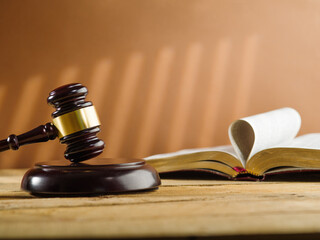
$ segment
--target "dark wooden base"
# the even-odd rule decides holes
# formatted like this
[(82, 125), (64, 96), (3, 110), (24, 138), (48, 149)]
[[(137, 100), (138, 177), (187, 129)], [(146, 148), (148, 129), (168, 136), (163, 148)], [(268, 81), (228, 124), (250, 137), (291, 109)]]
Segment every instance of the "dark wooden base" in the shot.
[(92, 159), (82, 163), (75, 163), (71, 164), (67, 161), (58, 161), (38, 163), (31, 169), (26, 172), (21, 183), (21, 188), (35, 196), (49, 197), (102, 195), (107, 194), (115, 194), (156, 189), (161, 183), (159, 176), (154, 168), (146, 164), (144, 160), (138, 159), (113, 159), (101, 158), (99, 159)]

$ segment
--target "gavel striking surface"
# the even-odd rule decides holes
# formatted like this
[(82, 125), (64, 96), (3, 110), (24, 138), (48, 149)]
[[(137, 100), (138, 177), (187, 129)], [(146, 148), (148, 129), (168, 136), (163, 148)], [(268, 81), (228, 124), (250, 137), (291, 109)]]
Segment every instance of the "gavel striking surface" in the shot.
[(63, 196), (85, 196), (122, 193), (136, 191), (149, 190), (156, 189), (161, 183), (159, 176), (154, 168), (146, 164), (144, 160), (140, 159), (104, 158), (94, 159), (89, 160), (84, 163), (73, 163), (71, 164), (66, 161), (57, 161), (38, 163), (31, 169), (25, 173), (21, 183), (21, 188), (33, 195), (42, 197)]

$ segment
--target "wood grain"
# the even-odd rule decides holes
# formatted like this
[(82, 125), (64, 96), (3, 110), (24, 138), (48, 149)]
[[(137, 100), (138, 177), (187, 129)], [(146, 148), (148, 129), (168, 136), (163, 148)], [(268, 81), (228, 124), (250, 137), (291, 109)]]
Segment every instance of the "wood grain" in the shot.
[(213, 236), (254, 235), (269, 234), (316, 234), (320, 232), (320, 183), (275, 183), (198, 180), (163, 180), (163, 185), (156, 191), (131, 194), (94, 197), (68, 198), (35, 198), (24, 192), (20, 191), (20, 181), (24, 170), (0, 170), (0, 238), (96, 238), (185, 237), (196, 236), (200, 237)]

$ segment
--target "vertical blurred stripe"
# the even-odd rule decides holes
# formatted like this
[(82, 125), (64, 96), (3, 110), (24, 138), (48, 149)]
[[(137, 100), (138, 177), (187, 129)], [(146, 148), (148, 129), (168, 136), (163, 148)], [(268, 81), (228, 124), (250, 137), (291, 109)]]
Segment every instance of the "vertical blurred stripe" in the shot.
[[(47, 144), (43, 144), (39, 149), (38, 147), (33, 160), (35, 164), (35, 162), (46, 161), (54, 159), (54, 158), (63, 159), (63, 156), (55, 156), (55, 152), (59, 144), (60, 144), (58, 138), (53, 141), (49, 141)], [(60, 76), (57, 80), (55, 85), (52, 90), (60, 86), (70, 83), (77, 82), (77, 78), (79, 74), (79, 70), (78, 68), (74, 66), (69, 66), (71, 67), (66, 68), (61, 72)], [(48, 117), (48, 121), (52, 121), (51, 115), (55, 110), (55, 109), (47, 105), (47, 109), (46, 113)]]
[(253, 75), (256, 64), (256, 60), (258, 52), (259, 39), (257, 35), (251, 35), (245, 39), (243, 56), (242, 65), (240, 70), (239, 77), (236, 88), (236, 94), (234, 100), (235, 101), (233, 118), (234, 120), (238, 118), (246, 116), (249, 105), (250, 95), (253, 86), (254, 80)]
[(9, 129), (11, 133), (19, 133), (23, 131), (29, 130), (28, 127), (28, 123), (32, 120), (33, 113), (38, 110), (35, 108), (36, 102), (40, 100), (37, 93), (40, 93), (43, 82), (42, 76), (35, 76), (26, 80), (24, 85), (22, 87), (22, 91), (20, 96), (17, 96), (17, 101), (15, 111), (11, 120), (10, 123)]
[(200, 66), (200, 62), (203, 50), (203, 46), (198, 43), (194, 43), (186, 49), (186, 55), (185, 64), (182, 70), (180, 83), (177, 89), (177, 93), (176, 98), (174, 103), (174, 108), (172, 112), (172, 123), (169, 129), (166, 150), (171, 151), (181, 148), (183, 145), (183, 139), (188, 131), (187, 120), (191, 113), (191, 106), (193, 98), (196, 94), (195, 89), (198, 80), (197, 76), (199, 71)]
[(109, 130), (106, 137), (104, 139), (109, 142), (108, 154), (111, 156), (117, 156), (121, 152), (121, 148), (127, 136), (125, 129), (128, 123), (130, 123), (132, 116), (130, 116), (130, 109), (134, 107), (133, 104), (135, 97), (141, 94), (139, 90), (139, 83), (144, 57), (141, 52), (135, 52), (130, 55), (126, 66), (124, 72), (123, 79), (119, 82), (120, 86), (119, 89), (120, 89), (116, 99), (114, 99), (114, 111), (111, 116), (111, 121), (109, 126)]
[(150, 86), (146, 94), (146, 107), (142, 113), (142, 118), (141, 127), (138, 136), (136, 136), (137, 141), (133, 153), (133, 157), (142, 157), (150, 153), (151, 148), (154, 141), (157, 127), (161, 124), (161, 120), (160, 111), (164, 103), (166, 92), (168, 85), (170, 71), (172, 67), (174, 56), (174, 50), (169, 47), (165, 47), (159, 50), (157, 57), (155, 59), (155, 67), (153, 71), (153, 75)]
[(78, 82), (77, 79), (77, 78), (79, 75), (79, 68), (75, 66), (70, 66), (61, 71), (60, 77), (58, 78), (56, 82), (56, 86), (54, 86), (54, 89), (63, 85), (65, 85), (71, 83)]
[(88, 86), (89, 94), (89, 98), (92, 99), (93, 103), (95, 106), (98, 112), (103, 110), (103, 104), (107, 97), (106, 95), (108, 84), (110, 81), (109, 77), (112, 69), (112, 63), (110, 59), (106, 58), (99, 61), (94, 68), (92, 77), (89, 82)]
[[(7, 113), (5, 107), (6, 100), (5, 98), (7, 95), (8, 87), (5, 85), (1, 85), (0, 88), (0, 117), (1, 115), (0, 122), (0, 129), (2, 132), (2, 134), (0, 135), (3, 135), (3, 133), (7, 127), (5, 122)], [(1, 139), (2, 139), (6, 136), (2, 136), (1, 137)], [(0, 154), (0, 162), (2, 157)]]
[(219, 118), (219, 109), (223, 103), (223, 97), (226, 90), (225, 88), (226, 82), (226, 75), (228, 67), (228, 60), (230, 59), (231, 49), (231, 43), (230, 39), (223, 39), (217, 44), (212, 62), (212, 66), (211, 77), (208, 81), (209, 81), (207, 92), (204, 103), (206, 106), (204, 110), (203, 114), (198, 121), (200, 125), (200, 130), (198, 135), (199, 141), (199, 146), (209, 146), (213, 142), (215, 129), (216, 131)]
[(5, 97), (7, 88), (5, 85), (1, 85), (0, 88), (0, 110), (1, 112), (1, 108), (4, 106), (5, 101)]
[[(22, 87), (22, 91), (20, 96), (17, 96), (17, 102), (14, 114), (10, 122), (9, 130), (10, 134), (14, 133), (15, 134), (20, 134), (26, 131), (31, 131), (29, 123), (32, 122), (35, 111), (37, 111), (36, 105), (39, 100), (40, 102), (39, 95), (44, 81), (41, 76), (35, 76), (26, 80), (24, 85)], [(19, 165), (17, 161), (19, 158), (20, 154), (19, 150), (13, 154), (10, 154), (10, 164), (6, 165), (9, 167), (13, 167)], [(36, 127), (38, 126), (33, 126)]]

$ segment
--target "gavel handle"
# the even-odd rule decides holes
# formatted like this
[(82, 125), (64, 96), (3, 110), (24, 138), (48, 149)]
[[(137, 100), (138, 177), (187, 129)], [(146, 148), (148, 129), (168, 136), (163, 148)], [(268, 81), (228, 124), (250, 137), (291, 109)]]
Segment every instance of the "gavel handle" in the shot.
[(0, 141), (0, 152), (5, 151), (10, 149), (14, 150), (18, 150), (20, 146), (33, 143), (44, 142), (55, 139), (58, 135), (58, 131), (56, 127), (51, 123), (47, 123), (44, 125), (40, 125), (39, 127), (32, 129), (32, 130), (25, 133), (17, 136), (13, 134), (11, 135), (6, 139)]

